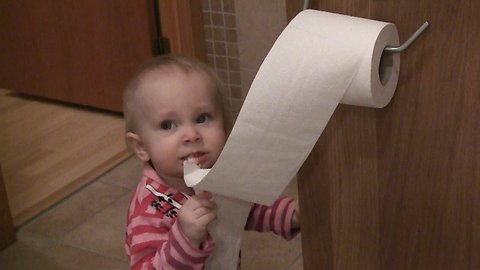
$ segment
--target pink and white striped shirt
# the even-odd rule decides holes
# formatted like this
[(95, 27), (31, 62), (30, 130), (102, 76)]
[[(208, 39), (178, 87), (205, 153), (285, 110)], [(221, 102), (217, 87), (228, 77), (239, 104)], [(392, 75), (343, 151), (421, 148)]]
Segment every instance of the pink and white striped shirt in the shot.
[[(190, 197), (169, 187), (160, 179), (155, 171), (150, 165), (146, 164), (143, 171), (143, 177), (132, 195), (127, 216), (126, 239), (125, 247), (130, 263), (131, 269), (203, 269), (205, 261), (214, 249), (213, 239), (209, 236), (202, 244), (200, 249), (191, 246), (189, 241), (184, 234), (177, 220), (177, 210)], [(263, 232), (270, 231), (282, 236), (287, 240), (292, 238), (299, 232), (291, 228), (291, 220), (294, 212), (295, 200), (291, 198), (279, 198), (270, 207), (254, 204), (249, 215), (245, 229)]]

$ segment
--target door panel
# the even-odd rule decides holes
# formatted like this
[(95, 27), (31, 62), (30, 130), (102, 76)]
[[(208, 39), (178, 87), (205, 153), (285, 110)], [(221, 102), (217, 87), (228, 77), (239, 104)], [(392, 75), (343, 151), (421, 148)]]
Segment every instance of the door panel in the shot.
[(338, 108), (315, 148), (299, 173), (299, 189), (302, 212), (302, 238), (305, 269), (480, 269), (480, 76), (480, 19), (478, 13), (480, 2), (475, 0), (450, 1), (446, 0), (404, 1), (349, 0), (345, 1), (326, 0), (312, 2), (311, 8), (392, 22), (398, 26), (401, 41), (406, 39), (427, 19), (432, 26), (401, 56), (401, 69), (398, 87), (391, 104), (385, 108), (377, 110), (344, 106)]
[[(137, 66), (152, 56), (152, 43), (156, 35), (154, 12), (154, 0), (132, 1), (107, 0), (101, 1), (87, 0), (83, 1), (23, 0), (18, 1), (6, 0), (0, 2), (0, 87), (49, 98), (121, 112), (121, 95), (123, 88)], [(171, 52), (206, 59), (201, 2), (184, 0), (163, 0), (159, 2), (162, 34), (170, 43)]]
[(149, 8), (146, 1), (117, 1), (113, 0), (99, 1), (90, 0), (80, 1), (53, 1), (49, 0), (35, 1), (1, 1), (0, 6), (0, 60), (0, 87), (46, 97), (118, 111), (121, 109), (121, 93), (126, 81), (135, 67), (151, 55), (150, 27), (148, 18)]

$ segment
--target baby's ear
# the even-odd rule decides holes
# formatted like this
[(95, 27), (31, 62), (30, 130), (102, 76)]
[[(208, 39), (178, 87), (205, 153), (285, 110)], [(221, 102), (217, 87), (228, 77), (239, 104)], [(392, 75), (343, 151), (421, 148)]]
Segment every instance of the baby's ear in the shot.
[(143, 143), (140, 137), (136, 134), (132, 132), (127, 132), (126, 135), (126, 142), (129, 148), (134, 151), (138, 158), (144, 162), (146, 162), (151, 159), (150, 158), (147, 152), (144, 147)]

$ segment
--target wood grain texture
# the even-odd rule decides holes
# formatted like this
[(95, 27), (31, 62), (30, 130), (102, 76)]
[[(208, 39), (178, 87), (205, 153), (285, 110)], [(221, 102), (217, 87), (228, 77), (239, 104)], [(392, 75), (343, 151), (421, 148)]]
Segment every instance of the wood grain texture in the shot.
[(14, 94), (13, 92), (0, 89), (0, 161), (2, 165), (4, 179), (14, 224), (18, 226), (25, 222), (88, 183), (129, 156), (130, 156), (124, 141), (124, 120), (119, 114), (110, 114), (81, 107), (77, 107)]
[[(152, 44), (155, 31), (152, 1), (127, 1), (105, 0), (65, 1), (37, 0), (11, 1), (0, 1), (0, 71), (0, 87), (38, 96), (120, 112), (122, 108), (121, 95), (128, 80), (139, 65), (152, 56)], [(206, 60), (201, 1), (175, 0), (161, 0), (160, 6), (162, 34), (170, 40), (171, 52), (196, 57), (202, 60)]]
[[(375, 128), (375, 112), (370, 109), (351, 107), (341, 105), (337, 109), (308, 159), (298, 174), (299, 196), (302, 212), (302, 242), (304, 262), (304, 269), (377, 269), (379, 262), (378, 258), (379, 250), (379, 200), (377, 176), (377, 150)], [(346, 155), (345, 148), (349, 151)]]
[(162, 30), (163, 35), (169, 40), (171, 53), (181, 54), (197, 58), (206, 61), (206, 53), (203, 24), (202, 3), (201, 1), (180, 0), (163, 0), (159, 2), (159, 6), (161, 18)]
[(480, 105), (480, 52), (480, 19), (477, 13), (480, 8), (480, 2), (474, 0), (448, 1), (396, 1), (354, 0), (340, 1), (328, 0), (311, 3), (317, 9), (396, 23), (402, 42), (427, 19), (432, 26), (401, 57), (401, 70), (398, 88), (391, 104), (386, 109), (376, 110), (343, 106), (337, 110), (309, 158), (299, 173), (299, 193), (302, 210), (302, 237), (305, 269), (480, 269)]
[(130, 75), (137, 66), (151, 56), (151, 44), (149, 28), (147, 1), (116, 1), (112, 0), (100, 1), (91, 0), (73, 1), (29, 0), (31, 1), (0, 1), (0, 60), (0, 87), (40, 96), (117, 111), (121, 111), (121, 93)]
[[(377, 129), (379, 149), (379, 177), (382, 181), (381, 191), (382, 197), (382, 265), (395, 269), (480, 269), (480, 110), (478, 105), (480, 101), (480, 54), (477, 49), (480, 45), (480, 19), (476, 11), (480, 9), (480, 1), (424, 1), (416, 3), (402, 3), (396, 7), (387, 2), (372, 6), (372, 13), (380, 18), (396, 22), (404, 39), (427, 18), (431, 24), (430, 30), (402, 57), (401, 80), (395, 99), (386, 110), (377, 112)], [(400, 15), (397, 10), (411, 11)]]

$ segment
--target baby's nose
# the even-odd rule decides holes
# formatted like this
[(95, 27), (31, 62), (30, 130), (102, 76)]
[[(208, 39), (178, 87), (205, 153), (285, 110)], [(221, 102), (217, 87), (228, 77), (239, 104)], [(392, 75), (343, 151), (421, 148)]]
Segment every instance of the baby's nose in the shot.
[(191, 125), (190, 125), (186, 127), (185, 128), (184, 136), (183, 140), (185, 143), (189, 143), (196, 142), (200, 140), (200, 134), (195, 126)]

